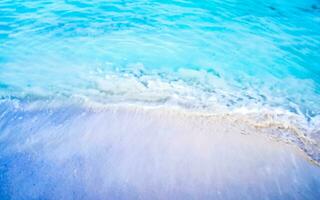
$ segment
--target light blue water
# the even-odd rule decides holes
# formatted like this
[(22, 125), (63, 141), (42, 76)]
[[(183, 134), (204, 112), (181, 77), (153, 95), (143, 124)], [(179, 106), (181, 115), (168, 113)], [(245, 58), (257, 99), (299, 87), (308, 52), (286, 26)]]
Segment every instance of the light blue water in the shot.
[[(23, 107), (31, 105), (38, 108), (40, 113), (47, 109), (44, 105), (56, 102), (63, 106), (91, 105), (97, 103), (101, 105), (124, 104), (174, 106), (213, 113), (254, 113), (254, 120), (259, 121), (261, 116), (267, 113), (268, 117), (286, 127), (293, 127), (300, 130), (308, 142), (295, 142), (313, 159), (319, 161), (320, 117), (320, 2), (316, 0), (245, 0), (241, 1), (229, 0), (177, 0), (173, 1), (159, 0), (115, 0), (111, 1), (93, 0), (0, 0), (0, 132), (10, 132), (11, 122), (24, 117)], [(10, 146), (10, 140), (4, 133), (0, 140), (3, 146)], [(66, 111), (72, 116), (78, 112), (71, 109)], [(37, 121), (34, 126), (30, 125), (30, 130), (38, 129)], [(63, 127), (69, 126), (67, 119)], [(289, 134), (288, 138), (294, 137)]]
[(114, 102), (123, 101), (156, 102), (171, 102), (195, 106), (215, 107), (224, 106), (230, 108), (260, 106), (270, 106), (313, 117), (320, 114), (319, 96), (320, 72), (319, 62), (320, 56), (320, 6), (318, 0), (299, 1), (294, 1), (114, 1), (110, 2), (98, 1), (46, 1), (1, 1), (0, 31), (0, 74), (1, 88), (0, 93), (2, 99), (14, 98), (25, 99), (73, 97), (87, 98), (93, 101)]

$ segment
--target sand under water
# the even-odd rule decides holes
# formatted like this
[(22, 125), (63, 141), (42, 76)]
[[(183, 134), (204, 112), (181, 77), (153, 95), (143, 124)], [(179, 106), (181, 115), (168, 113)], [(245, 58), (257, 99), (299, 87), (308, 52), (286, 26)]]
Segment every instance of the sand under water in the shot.
[(130, 105), (115, 105), (102, 108), (74, 106), (41, 108), (35, 107), (12, 107), (10, 111), (2, 112), (1, 119), (10, 119), (5, 123), (1, 120), (0, 153), (0, 195), (5, 199), (287, 199), (318, 199), (320, 195), (320, 168), (315, 161), (297, 145), (274, 136), (273, 132), (280, 130), (255, 126), (240, 116), (232, 115), (212, 115), (173, 108), (136, 106)]

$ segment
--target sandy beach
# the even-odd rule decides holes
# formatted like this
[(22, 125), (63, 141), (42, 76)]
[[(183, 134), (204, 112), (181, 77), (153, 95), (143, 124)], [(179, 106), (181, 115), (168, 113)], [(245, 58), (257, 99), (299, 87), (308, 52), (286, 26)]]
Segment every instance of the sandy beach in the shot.
[[(240, 121), (236, 122), (229, 117), (215, 116), (210, 117), (192, 113), (182, 112), (172, 109), (155, 108), (147, 109), (136, 107), (115, 107), (96, 111), (73, 109), (66, 110), (60, 109), (52, 110), (48, 116), (42, 111), (31, 111), (32, 119), (25, 113), (26, 118), (13, 122), (20, 133), (15, 136), (8, 136), (2, 140), (10, 141), (5, 147), (2, 162), (7, 158), (6, 164), (2, 171), (5, 178), (1, 180), (14, 197), (40, 198), (44, 196), (51, 196), (55, 199), (103, 199), (107, 197), (113, 199), (258, 199), (262, 196), (266, 199), (317, 199), (320, 194), (320, 168), (316, 165), (296, 146), (270, 137), (258, 129)], [(28, 130), (29, 134), (25, 134), (23, 130)], [(37, 130), (29, 129), (38, 126)]]

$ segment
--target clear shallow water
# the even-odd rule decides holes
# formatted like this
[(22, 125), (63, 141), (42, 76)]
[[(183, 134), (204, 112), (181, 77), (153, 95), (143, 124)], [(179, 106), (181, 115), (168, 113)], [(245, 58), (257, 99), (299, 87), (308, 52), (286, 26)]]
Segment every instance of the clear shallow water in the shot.
[[(124, 104), (174, 106), (213, 114), (226, 113), (240, 114), (263, 127), (278, 127), (285, 131), (278, 136), (294, 143), (302, 149), (314, 160), (319, 161), (320, 121), (320, 2), (315, 0), (293, 1), (216, 1), (108, 1), (31, 1), (23, 0), (19, 1), (3, 0), (0, 3), (0, 94), (1, 144), (11, 147), (16, 139), (11, 137), (14, 133), (12, 122), (22, 121), (28, 123), (24, 112), (31, 107), (41, 113), (55, 113), (54, 107), (75, 106), (80, 105), (86, 108), (98, 104), (102, 106), (119, 103)], [(67, 117), (60, 113), (61, 119), (65, 119), (60, 132), (68, 134), (69, 120), (73, 120), (77, 109), (66, 109)], [(41, 117), (36, 117), (34, 124), (30, 123), (23, 135), (28, 135), (28, 131), (41, 129)]]
[[(278, 122), (296, 126), (311, 138), (319, 143), (320, 89), (320, 70), (319, 66), (320, 52), (320, 3), (314, 0), (296, 1), (211, 1), (113, 1), (109, 2), (99, 1), (0, 1), (0, 97), (4, 102), (15, 100), (22, 102), (51, 101), (69, 101), (107, 104), (114, 103), (127, 103), (155, 105), (177, 105), (186, 108), (215, 113), (237, 112), (254, 113), (258, 116), (268, 114)], [(292, 114), (296, 119), (291, 121)]]
[(0, 65), (1, 99), (16, 98), (23, 99), (74, 97), (83, 98), (101, 102), (131, 102), (174, 103), (197, 107), (209, 107), (233, 109), (240, 107), (252, 108), (269, 107), (279, 108), (311, 118), (319, 115), (320, 80), (319, 59), (320, 35), (320, 6), (318, 1), (244, 1), (240, 3), (233, 1), (113, 1), (109, 2), (95, 1), (1, 1)]

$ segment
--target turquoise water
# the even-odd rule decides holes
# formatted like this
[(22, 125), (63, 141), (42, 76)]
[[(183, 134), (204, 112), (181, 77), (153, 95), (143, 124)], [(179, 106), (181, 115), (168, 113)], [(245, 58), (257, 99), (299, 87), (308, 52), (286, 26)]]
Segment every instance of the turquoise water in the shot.
[[(305, 151), (312, 160), (319, 161), (320, 123), (320, 2), (316, 0), (245, 0), (241, 1), (229, 0), (177, 0), (173, 1), (159, 0), (115, 0), (111, 1), (93, 0), (1, 0), (0, 8), (0, 146), (7, 149), (20, 137), (11, 137), (21, 126), (12, 127), (21, 119), (36, 117), (36, 122), (20, 122), (30, 124), (23, 134), (40, 129), (40, 123), (45, 123), (45, 112), (54, 113), (52, 123), (62, 123), (61, 133), (70, 126), (67, 119), (72, 118), (81, 112), (74, 108), (78, 106), (87, 108), (96, 105), (102, 106), (122, 104), (173, 107), (215, 114), (240, 113), (257, 122), (267, 119), (279, 123), (278, 127), (294, 127), (305, 139), (290, 133), (279, 136), (290, 141)], [(7, 162), (8, 153), (0, 150), (2, 164)], [(26, 107), (36, 109), (30, 113), (25, 113)], [(59, 107), (57, 111), (51, 111), (52, 107)], [(63, 112), (58, 110), (66, 107), (70, 107)], [(10, 167), (1, 169), (3, 174)], [(7, 182), (0, 178), (1, 183)]]
[(240, 3), (235, 1), (80, 1), (1, 1), (0, 65), (1, 99), (17, 98), (21, 99), (66, 98), (73, 97), (106, 103), (113, 102), (171, 103), (194, 107), (209, 107), (233, 109), (241, 107), (252, 108), (270, 107), (279, 108), (303, 115), (308, 118), (312, 118), (320, 114), (319, 96), (320, 86), (319, 50), (320, 44), (320, 8), (319, 1), (244, 1)]

